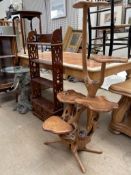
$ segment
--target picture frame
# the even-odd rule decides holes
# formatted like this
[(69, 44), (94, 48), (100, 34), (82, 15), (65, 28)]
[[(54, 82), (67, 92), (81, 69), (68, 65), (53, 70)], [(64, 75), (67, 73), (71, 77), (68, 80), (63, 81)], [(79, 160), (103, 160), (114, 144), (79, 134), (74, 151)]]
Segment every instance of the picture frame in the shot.
[(63, 44), (64, 42), (63, 46), (63, 50), (69, 52), (78, 52), (79, 48), (80, 48), (82, 41), (82, 30), (75, 30), (70, 26), (68, 26), (64, 39)]
[(122, 2), (122, 0), (114, 0), (114, 3)]
[(128, 4), (131, 4), (131, 0), (128, 0)]
[(66, 17), (66, 0), (50, 0), (50, 7), (51, 15), (51, 19), (56, 19)]
[[(122, 0), (114, 0), (114, 3), (118, 3), (123, 1)], [(111, 0), (108, 0), (108, 2), (111, 2)]]
[(125, 24), (130, 24), (131, 26), (131, 7), (126, 7), (125, 10)]
[[(100, 24), (100, 26), (106, 26), (110, 25), (111, 19), (111, 11), (104, 11), (106, 12), (101, 13), (99, 22)], [(121, 24), (122, 20), (122, 6), (115, 6), (114, 9), (114, 21), (115, 19), (114, 24), (117, 25)], [(104, 9), (106, 10), (106, 8)]]

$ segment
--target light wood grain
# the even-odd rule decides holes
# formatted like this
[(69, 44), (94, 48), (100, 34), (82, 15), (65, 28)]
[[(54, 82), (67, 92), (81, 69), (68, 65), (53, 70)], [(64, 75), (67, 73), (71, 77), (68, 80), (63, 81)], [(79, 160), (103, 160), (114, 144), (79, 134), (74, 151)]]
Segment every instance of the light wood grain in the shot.
[(53, 117), (49, 117), (43, 124), (43, 129), (46, 131), (53, 132), (51, 133), (58, 134), (65, 134), (71, 132), (73, 129), (73, 127), (69, 124), (63, 120), (58, 116), (51, 116)]

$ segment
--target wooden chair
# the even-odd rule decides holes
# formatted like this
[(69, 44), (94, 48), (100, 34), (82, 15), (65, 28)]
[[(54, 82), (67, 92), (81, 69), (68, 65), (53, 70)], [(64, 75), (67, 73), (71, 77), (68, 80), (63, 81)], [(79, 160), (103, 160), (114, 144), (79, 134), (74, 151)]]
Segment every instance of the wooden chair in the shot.
[[(119, 106), (115, 103), (108, 101), (105, 97), (101, 96), (96, 96), (96, 91), (100, 88), (102, 84), (104, 79), (104, 74), (107, 61), (108, 62), (123, 62), (128, 60), (113, 57), (101, 56), (94, 55), (91, 58), (101, 63), (101, 76), (99, 81), (93, 80), (90, 77), (88, 73), (86, 54), (86, 44), (87, 40), (86, 39), (87, 33), (86, 35), (87, 29), (86, 23), (87, 19), (87, 10), (90, 6), (94, 6), (98, 4), (95, 2), (83, 1), (79, 1), (72, 6), (75, 8), (82, 8), (83, 10), (83, 18), (82, 51), (82, 57), (83, 69), (85, 85), (88, 91), (88, 95), (86, 96), (73, 90), (64, 91), (57, 94), (57, 97), (60, 102), (64, 103), (65, 108), (61, 117), (59, 116), (52, 116), (46, 120), (43, 124), (43, 129), (59, 136), (60, 140), (52, 142), (45, 142), (47, 145), (52, 143), (61, 142), (67, 145), (69, 145), (69, 147), (80, 167), (83, 173), (85, 172), (85, 168), (79, 157), (78, 152), (79, 151), (85, 151), (99, 154), (103, 152), (99, 151), (91, 150), (85, 147), (91, 140), (91, 137), (95, 131), (97, 122), (99, 117), (98, 116), (99, 112), (106, 112), (111, 111)], [(79, 120), (84, 110), (87, 110), (87, 123), (85, 128), (81, 127), (80, 124)], [(103, 0), (98, 3), (103, 4)]]
[[(89, 58), (92, 51), (93, 50), (99, 50), (100, 47), (103, 47), (103, 53), (104, 55), (106, 45), (107, 46), (109, 46), (109, 51), (108, 55), (112, 57), (113, 51), (126, 48), (128, 49), (128, 58), (130, 58), (130, 51), (131, 47), (130, 40), (127, 38), (130, 38), (131, 32), (131, 25), (129, 24), (115, 24), (115, 0), (110, 0), (112, 1), (107, 1), (110, 3), (105, 3), (105, 7), (109, 7), (107, 8), (102, 8), (101, 6), (100, 10), (98, 6), (98, 9), (96, 11), (92, 11), (92, 13), (89, 8), (88, 11), (88, 29), (89, 33), (88, 38), (89, 36), (88, 53), (88, 58)], [(104, 15), (103, 12), (107, 12), (108, 10), (110, 14), (110, 21), (108, 25), (103, 25), (101, 26), (97, 24), (97, 25), (98, 26), (92, 26), (91, 19), (91, 14), (96, 14), (97, 18), (97, 23), (100, 21), (99, 17), (101, 13), (101, 16)], [(115, 34), (118, 33), (120, 33), (127, 32), (128, 29), (128, 35), (129, 36), (125, 37), (122, 36), (115, 38)], [(93, 39), (92, 34), (94, 30), (96, 33), (96, 37), (94, 37)], [(98, 32), (104, 33), (103, 34), (102, 36), (98, 36)], [(104, 42), (100, 43), (98, 43), (99, 40), (103, 41), (104, 38), (105, 40), (105, 44)], [(109, 39), (107, 39), (107, 34), (109, 34)], [(99, 2), (98, 0), (95, 1)], [(95, 41), (94, 43), (92, 42)], [(113, 47), (116, 46), (118, 47)]]
[(112, 115), (112, 119), (110, 125), (110, 130), (117, 134), (122, 133), (123, 133), (131, 137), (131, 116), (130, 112), (131, 106), (131, 79), (129, 79), (125, 81), (120, 83), (114, 84), (110, 86), (109, 90), (114, 93), (119, 94), (122, 96), (119, 102), (119, 107), (118, 109), (113, 111)]

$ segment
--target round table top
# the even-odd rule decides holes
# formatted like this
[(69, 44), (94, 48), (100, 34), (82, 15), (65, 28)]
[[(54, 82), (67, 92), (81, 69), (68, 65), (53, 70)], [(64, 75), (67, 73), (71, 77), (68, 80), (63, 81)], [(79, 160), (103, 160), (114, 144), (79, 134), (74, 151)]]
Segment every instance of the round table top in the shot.
[(89, 1), (81, 0), (79, 1), (77, 1), (77, 2), (73, 4), (73, 8), (87, 8), (87, 9), (91, 7), (104, 6), (109, 5), (109, 2), (105, 1), (106, 0), (93, 1), (87, 0)]
[(17, 74), (24, 73), (28, 73), (29, 72), (29, 68), (20, 66), (13, 66), (11, 67), (7, 67), (2, 69), (2, 72), (11, 73)]

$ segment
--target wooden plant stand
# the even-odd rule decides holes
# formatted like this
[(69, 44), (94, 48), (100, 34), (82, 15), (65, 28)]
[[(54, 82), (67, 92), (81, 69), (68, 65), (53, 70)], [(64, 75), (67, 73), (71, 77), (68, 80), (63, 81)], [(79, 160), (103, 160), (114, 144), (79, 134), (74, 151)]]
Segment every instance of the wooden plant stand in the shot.
[[(101, 75), (100, 80), (92, 80), (89, 75), (87, 68), (86, 48), (87, 38), (87, 10), (89, 7), (93, 7), (100, 4), (101, 5), (107, 3), (103, 0), (98, 0), (100, 1), (80, 1), (74, 4), (73, 7), (76, 8), (82, 8), (83, 10), (83, 23), (82, 46), (82, 50), (83, 72), (83, 77), (88, 93), (88, 95), (86, 96), (80, 93), (76, 92), (72, 90), (65, 91), (58, 93), (57, 97), (60, 102), (64, 103), (65, 108), (63, 113), (61, 117), (59, 116), (53, 116), (47, 119), (43, 124), (43, 129), (59, 136), (60, 137), (60, 141), (49, 142), (45, 142), (47, 145), (52, 143), (61, 142), (67, 144), (71, 150), (83, 173), (86, 171), (84, 166), (79, 157), (78, 152), (79, 151), (85, 151), (99, 154), (103, 152), (99, 151), (91, 150), (85, 147), (91, 141), (91, 137), (94, 132), (95, 131), (97, 122), (99, 117), (98, 116), (99, 112), (105, 112), (112, 111), (115, 107), (115, 110), (118, 106), (117, 104), (109, 101), (104, 98), (106, 97), (100, 96), (96, 96), (96, 92), (101, 86), (104, 80), (104, 77), (106, 65), (107, 62), (124, 62), (128, 60), (126, 59), (121, 59), (116, 57), (104, 56), (99, 56), (95, 55), (95, 56), (90, 57), (96, 61), (101, 63)], [(81, 128), (79, 121), (81, 115), (86, 109), (88, 114), (87, 119), (87, 123), (85, 129)]]
[[(66, 106), (63, 113), (62, 118), (61, 118), (57, 116), (53, 116), (46, 120), (43, 125), (44, 130), (51, 132), (60, 136), (60, 140), (51, 142), (45, 142), (46, 145), (58, 142), (61, 142), (67, 144), (71, 150), (83, 173), (85, 172), (85, 170), (84, 166), (79, 157), (78, 152), (79, 151), (84, 151), (88, 152), (101, 154), (103, 152), (88, 149), (86, 146), (90, 141), (91, 137), (95, 130), (98, 118), (98, 112), (101, 111), (109, 111), (118, 106), (116, 105), (118, 104), (107, 101), (104, 97), (87, 97), (82, 94), (79, 93), (72, 90), (69, 90), (69, 91), (58, 93), (57, 98), (58, 96), (59, 101), (63, 102)], [(86, 110), (87, 109), (89, 109), (87, 126), (83, 129), (80, 128), (79, 123), (79, 119), (81, 116), (82, 112)]]

